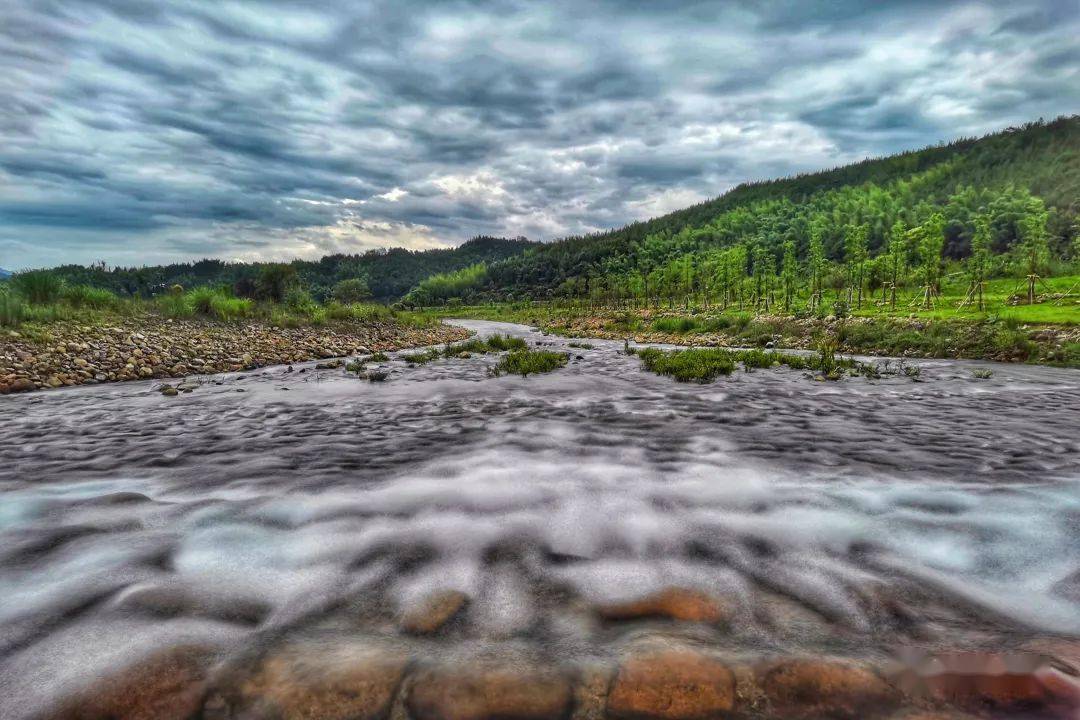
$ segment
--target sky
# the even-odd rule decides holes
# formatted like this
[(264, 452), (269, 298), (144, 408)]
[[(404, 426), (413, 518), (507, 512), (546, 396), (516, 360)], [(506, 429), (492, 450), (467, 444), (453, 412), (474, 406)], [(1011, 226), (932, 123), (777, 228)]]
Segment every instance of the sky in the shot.
[(481, 234), (546, 240), (620, 226), (714, 197), (741, 182), (817, 169), (1080, 111), (1080, 0), (1024, 2), (867, 1), (678, 2), (671, 0), (473, 1), (325, 0), (315, 3), (166, 0), (0, 0), (0, 267), (16, 269), (98, 261), (128, 266), (216, 257), (231, 260), (279, 260), (399, 246), (417, 249), (452, 246)]

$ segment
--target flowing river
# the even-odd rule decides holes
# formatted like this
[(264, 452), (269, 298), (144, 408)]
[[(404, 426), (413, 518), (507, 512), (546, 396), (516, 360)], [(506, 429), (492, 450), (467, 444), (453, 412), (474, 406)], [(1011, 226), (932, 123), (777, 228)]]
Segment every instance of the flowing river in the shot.
[[(818, 382), (790, 368), (741, 372), (707, 385), (683, 384), (645, 372), (617, 341), (589, 341), (586, 349), (519, 325), (457, 320), (479, 334), (506, 333), (573, 354), (567, 367), (544, 376), (490, 378), (496, 355), (440, 360), (414, 368), (392, 358), (387, 382), (377, 383), (307, 365), (212, 377), (193, 393), (163, 398), (152, 381), (75, 388), (0, 399), (0, 718), (49, 718), (127, 668), (179, 646), (209, 649), (211, 667), (254, 665), (283, 642), (327, 655), (343, 639), (422, 661), (504, 649), (557, 662), (613, 663), (633, 644), (664, 638), (742, 658), (835, 656), (882, 664), (914, 652), (1053, 653), (1047, 648), (1076, 648), (1080, 630), (1080, 371), (1029, 366), (921, 360), (921, 381), (898, 377)], [(203, 718), (232, 713), (200, 687)], [(972, 376), (976, 367), (993, 368), (989, 380)], [(422, 628), (401, 629), (407, 615)]]

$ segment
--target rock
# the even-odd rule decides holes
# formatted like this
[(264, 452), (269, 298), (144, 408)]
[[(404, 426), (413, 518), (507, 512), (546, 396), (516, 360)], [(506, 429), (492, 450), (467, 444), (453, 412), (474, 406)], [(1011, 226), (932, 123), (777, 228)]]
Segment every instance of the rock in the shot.
[(1002, 711), (1055, 712), (1066, 713), (1080, 711), (1080, 683), (1072, 667), (1067, 673), (1057, 666), (1068, 667), (1063, 663), (1045, 655), (1033, 653), (1006, 653), (962, 652), (931, 655), (896, 677), (897, 683), (909, 694), (976, 710), (995, 709)]
[(632, 656), (621, 664), (608, 696), (607, 715), (611, 718), (624, 718), (628, 720), (688, 720), (721, 717), (733, 709), (735, 701), (735, 677), (731, 670), (718, 660), (690, 649), (665, 649)]
[(161, 393), (163, 396), (172, 397), (179, 395), (179, 390), (173, 387), (166, 387), (161, 390)]
[(774, 713), (786, 718), (809, 718), (830, 717), (860, 720), (875, 712), (880, 712), (896, 705), (899, 698), (897, 691), (870, 670), (850, 663), (823, 659), (788, 659), (760, 667), (757, 672), (758, 682)]
[(443, 590), (429, 594), (418, 603), (403, 612), (400, 621), (400, 626), (403, 631), (412, 634), (429, 634), (438, 631), (464, 608), (468, 601), (468, 596), (457, 590)]
[(405, 705), (414, 720), (557, 720), (569, 716), (573, 703), (573, 686), (568, 676), (551, 665), (503, 658), (493, 658), (482, 661), (427, 666), (415, 672)]
[(37, 389), (36, 384), (25, 378), (18, 378), (8, 385), (9, 392), (15, 393), (33, 391)]
[(64, 382), (58, 376), (54, 375), (49, 377), (46, 381), (47, 385), (53, 388), (57, 388), (63, 386)]
[(314, 369), (327, 370), (340, 368), (344, 364), (342, 360), (333, 360), (332, 361), (317, 363)]
[(158, 652), (133, 664), (123, 670), (92, 683), (83, 691), (63, 701), (57, 710), (48, 715), (53, 720), (187, 720), (198, 711), (204, 690), (207, 671), (213, 660), (215, 650), (204, 646), (181, 646)]
[(312, 643), (288, 645), (272, 651), (250, 673), (243, 667), (218, 679), (204, 706), (202, 716), (207, 720), (230, 718), (291, 718), (317, 720), (380, 720), (387, 717), (407, 664), (408, 657), (395, 650), (356, 643)]
[(634, 601), (598, 606), (597, 611), (605, 620), (628, 620), (652, 617), (662, 617), (675, 620), (694, 622), (719, 623), (729, 620), (732, 613), (731, 609), (717, 599), (703, 592), (690, 589), (672, 587)]

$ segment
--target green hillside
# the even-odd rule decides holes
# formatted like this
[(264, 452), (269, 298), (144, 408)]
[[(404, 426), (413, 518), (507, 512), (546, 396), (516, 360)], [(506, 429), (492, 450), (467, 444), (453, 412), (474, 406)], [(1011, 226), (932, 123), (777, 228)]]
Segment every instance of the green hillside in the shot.
[(815, 173), (741, 185), (715, 199), (656, 219), (600, 234), (567, 238), (507, 259), (428, 278), (410, 293), (406, 300), (419, 305), (438, 305), (457, 297), (464, 302), (565, 297), (671, 299), (724, 303), (736, 297), (760, 307), (784, 292), (809, 298), (813, 284), (875, 286), (886, 282), (911, 292), (924, 284), (925, 272), (938, 273), (950, 262), (972, 257), (973, 240), (985, 280), (1009, 274), (1026, 276), (1024, 251), (1040, 277), (1079, 257), (1077, 222), (1080, 209), (1080, 115), (1010, 129), (978, 139), (969, 139)]

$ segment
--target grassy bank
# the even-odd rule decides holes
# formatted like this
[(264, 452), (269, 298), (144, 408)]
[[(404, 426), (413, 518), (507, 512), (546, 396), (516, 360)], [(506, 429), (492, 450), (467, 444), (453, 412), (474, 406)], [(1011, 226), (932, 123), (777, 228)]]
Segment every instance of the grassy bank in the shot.
[[(981, 359), (1080, 367), (1080, 311), (1068, 305), (1021, 306), (980, 313), (950, 309), (943, 300), (932, 312), (893, 313), (877, 308), (841, 318), (834, 315), (763, 315), (731, 308), (721, 311), (714, 308), (646, 308), (622, 309), (568, 305), (521, 303), (439, 309), (438, 315), (534, 324), (545, 331), (571, 337), (632, 338), (639, 342), (769, 348), (780, 347), (812, 349), (820, 337), (832, 337), (840, 351), (862, 354), (905, 357)], [(1057, 322), (1035, 322), (1032, 317), (1054, 317)]]
[(319, 304), (298, 287), (285, 287), (261, 299), (237, 297), (224, 288), (174, 288), (151, 299), (124, 298), (98, 288), (62, 283), (53, 273), (38, 271), (18, 274), (9, 282), (0, 283), (0, 394), (82, 384), (230, 372), (277, 364), (429, 345), (464, 339), (466, 331), (441, 325), (434, 315), (395, 311), (381, 304), (333, 302)]
[(236, 323), (257, 322), (280, 328), (323, 327), (341, 323), (395, 322), (415, 327), (429, 327), (438, 320), (431, 314), (395, 311), (384, 305), (365, 302), (315, 302), (309, 294), (298, 288), (283, 289), (273, 297), (258, 299), (237, 297), (229, 289), (204, 287), (185, 290), (178, 286), (149, 299), (119, 296), (107, 290), (84, 285), (67, 285), (47, 271), (33, 271), (14, 276), (9, 282), (0, 283), (0, 328), (14, 329), (33, 338), (51, 324), (66, 322), (87, 325), (115, 324), (126, 319), (151, 318)]

